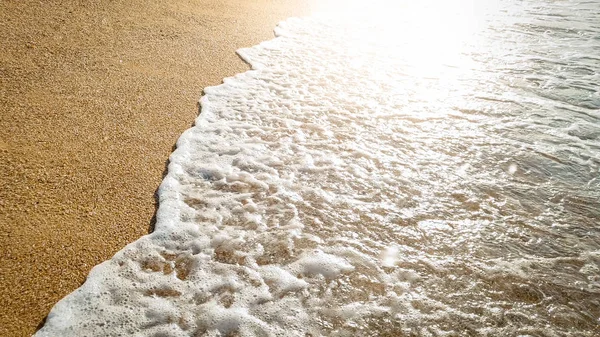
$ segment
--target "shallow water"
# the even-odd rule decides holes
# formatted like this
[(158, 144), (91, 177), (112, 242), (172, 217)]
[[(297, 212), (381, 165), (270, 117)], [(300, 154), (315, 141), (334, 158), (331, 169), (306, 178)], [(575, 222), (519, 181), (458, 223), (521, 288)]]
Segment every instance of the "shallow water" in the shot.
[(462, 1), (442, 6), (437, 2), (379, 6), (348, 2), (342, 11), (328, 11), (310, 18), (287, 20), (275, 30), (279, 38), (238, 52), (256, 69), (225, 80), (223, 85), (206, 89), (197, 123), (180, 137), (161, 190), (156, 232), (133, 243), (92, 271), (85, 285), (56, 305), (39, 335), (239, 336), (597, 336), (600, 330), (600, 2), (532, 1), (474, 4)]

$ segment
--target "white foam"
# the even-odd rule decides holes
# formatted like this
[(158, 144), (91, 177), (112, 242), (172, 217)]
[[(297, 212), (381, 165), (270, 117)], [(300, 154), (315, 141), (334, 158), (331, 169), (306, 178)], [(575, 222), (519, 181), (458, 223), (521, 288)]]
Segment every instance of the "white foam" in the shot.
[[(444, 30), (437, 45), (429, 16), (394, 15), (398, 21), (370, 20), (360, 11), (348, 10), (343, 18), (288, 19), (275, 30), (280, 37), (238, 52), (254, 69), (225, 80), (223, 85), (205, 89), (195, 126), (181, 135), (158, 193), (160, 202), (155, 232), (139, 239), (93, 270), (83, 286), (56, 304), (37, 336), (131, 335), (136, 336), (239, 336), (512, 335), (563, 335), (575, 331), (581, 336), (592, 336), (597, 319), (598, 272), (598, 191), (593, 189), (600, 167), (595, 111), (584, 107), (595, 102), (592, 98), (576, 107), (566, 99), (553, 80), (542, 88), (553, 93), (533, 91), (528, 78), (505, 79), (530, 70), (530, 78), (548, 76), (554, 67), (540, 69), (539, 52), (555, 60), (572, 57), (545, 45), (527, 48), (538, 41), (532, 25), (512, 25), (526, 20), (514, 13), (505, 24), (489, 19), (494, 28), (464, 41)], [(592, 87), (594, 76), (572, 71), (577, 86)], [(590, 51), (588, 45), (575, 41), (570, 45), (580, 56)], [(479, 42), (457, 53), (447, 41), (462, 43)], [(572, 33), (559, 31), (552, 43), (571, 41)], [(426, 30), (428, 44), (421, 45), (417, 28)], [(437, 56), (453, 52), (448, 65)], [(525, 4), (517, 12), (533, 15)], [(504, 38), (508, 47), (495, 45)], [(545, 9), (555, 12), (557, 3)], [(446, 20), (439, 12), (434, 20)], [(356, 15), (362, 20), (343, 20)], [(531, 68), (518, 68), (529, 61)]]

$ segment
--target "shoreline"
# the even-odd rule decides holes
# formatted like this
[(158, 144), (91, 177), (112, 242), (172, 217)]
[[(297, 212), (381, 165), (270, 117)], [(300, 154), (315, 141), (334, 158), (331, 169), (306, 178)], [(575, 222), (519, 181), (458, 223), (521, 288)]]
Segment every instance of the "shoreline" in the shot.
[(129, 2), (83, 4), (73, 1), (61, 4), (30, 4), (13, 2), (0, 4), (0, 36), (5, 43), (0, 59), (0, 98), (3, 111), (0, 121), (0, 152), (6, 159), (2, 161), (2, 187), (0, 191), (0, 244), (3, 248), (0, 269), (2, 289), (0, 319), (0, 335), (28, 337), (38, 329), (54, 304), (83, 283), (92, 267), (110, 258), (127, 244), (148, 233), (156, 211), (155, 193), (166, 170), (165, 164), (180, 134), (190, 127), (198, 113), (197, 103), (205, 87), (220, 84), (223, 78), (248, 70), (248, 65), (234, 52), (239, 48), (251, 46), (274, 37), (273, 30), (278, 22), (292, 16), (302, 16), (310, 13), (311, 3), (277, 1), (273, 2), (206, 1), (178, 0), (164, 5), (137, 0)]

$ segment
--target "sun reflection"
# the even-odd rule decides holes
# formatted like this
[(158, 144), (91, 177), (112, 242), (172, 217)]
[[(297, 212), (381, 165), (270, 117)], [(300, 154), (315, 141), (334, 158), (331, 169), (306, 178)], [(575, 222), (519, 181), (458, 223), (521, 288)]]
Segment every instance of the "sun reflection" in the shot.
[(365, 1), (350, 0), (352, 1), (328, 1), (317, 9), (317, 16), (323, 16), (329, 19), (344, 21), (346, 25), (366, 27), (356, 31), (363, 32), (363, 36), (354, 37), (364, 41), (364, 43), (377, 45), (381, 49), (391, 50), (411, 75), (439, 78), (463, 70), (468, 70), (475, 65), (467, 55), (472, 48), (477, 45), (478, 33), (484, 28), (488, 15), (498, 8), (497, 0), (480, 1), (472, 0), (459, 0), (391, 1), (387, 0)]

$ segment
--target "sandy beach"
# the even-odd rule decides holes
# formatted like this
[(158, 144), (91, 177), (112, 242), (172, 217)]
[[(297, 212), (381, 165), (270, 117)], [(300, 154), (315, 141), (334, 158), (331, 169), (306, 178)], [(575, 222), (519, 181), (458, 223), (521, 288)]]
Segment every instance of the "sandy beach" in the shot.
[(0, 38), (2, 45), (0, 56), (0, 152), (1, 156), (0, 219), (0, 283), (0, 336), (27, 336), (33, 334), (56, 302), (82, 284), (91, 268), (109, 258), (124, 246), (150, 231), (156, 205), (154, 195), (162, 179), (167, 159), (179, 135), (190, 126), (198, 112), (197, 102), (204, 87), (219, 84), (224, 78), (248, 69), (235, 53), (235, 49), (253, 45), (273, 37), (272, 31), (276, 23), (288, 17), (309, 14), (311, 6), (307, 1), (177, 0), (162, 2), (137, 0), (105, 1), (4, 1), (0, 3)]

